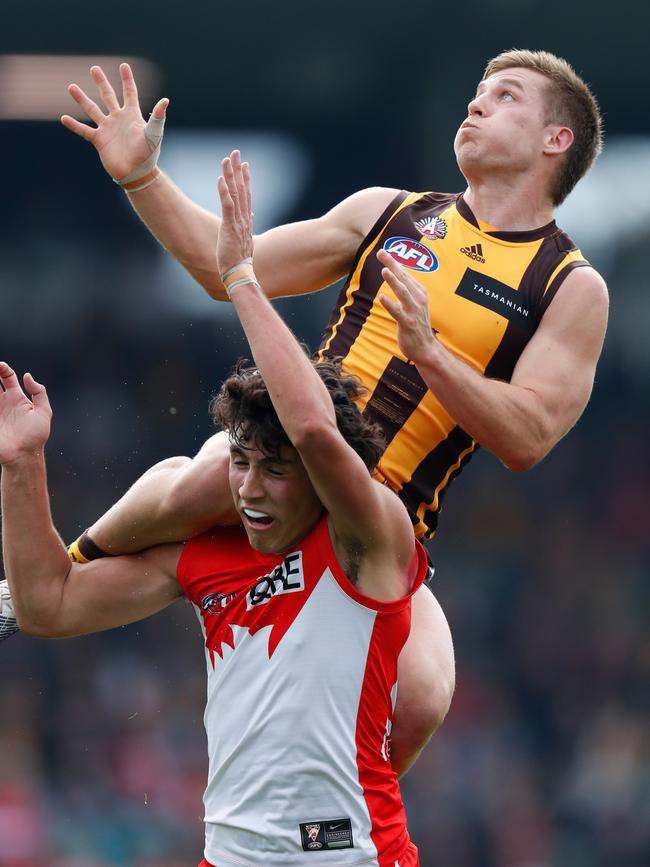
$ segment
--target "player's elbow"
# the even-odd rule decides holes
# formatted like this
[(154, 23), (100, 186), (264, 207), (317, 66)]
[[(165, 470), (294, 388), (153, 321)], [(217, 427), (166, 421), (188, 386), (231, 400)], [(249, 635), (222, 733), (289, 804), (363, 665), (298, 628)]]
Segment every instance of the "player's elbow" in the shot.
[(230, 300), (218, 272), (215, 268), (208, 268), (203, 265), (199, 266), (192, 263), (187, 256), (177, 257), (180, 263), (188, 272), (193, 279), (201, 286), (208, 296), (215, 300), (229, 302)]
[(500, 459), (509, 470), (516, 473), (526, 472), (538, 464), (548, 453), (556, 441), (549, 432), (540, 429), (522, 438), (498, 455)]
[(87, 627), (80, 622), (73, 622), (68, 616), (65, 621), (60, 615), (53, 614), (48, 616), (39, 615), (38, 617), (21, 615), (17, 613), (17, 625), (23, 633), (32, 637), (42, 639), (58, 639), (76, 637), (87, 632)]
[(531, 469), (542, 460), (546, 453), (540, 449), (521, 449), (501, 457), (501, 459), (505, 466), (511, 471), (517, 473), (522, 473)]
[(54, 638), (65, 637), (65, 633), (58, 628), (54, 618), (16, 610), (16, 617), (17, 625), (24, 634), (37, 638)]
[(292, 428), (290, 438), (293, 445), (299, 453), (324, 447), (331, 439), (340, 437), (335, 420), (324, 414), (304, 415)]
[(22, 632), (33, 637), (44, 638), (54, 638), (68, 636), (68, 632), (62, 628), (61, 617), (61, 605), (59, 599), (44, 593), (32, 595), (26, 594), (16, 595), (13, 600), (14, 611), (17, 625)]

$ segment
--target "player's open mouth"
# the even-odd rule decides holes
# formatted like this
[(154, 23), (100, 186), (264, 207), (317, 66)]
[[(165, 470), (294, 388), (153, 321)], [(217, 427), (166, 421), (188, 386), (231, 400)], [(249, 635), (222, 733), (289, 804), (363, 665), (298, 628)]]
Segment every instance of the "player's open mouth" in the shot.
[(242, 508), (242, 512), (247, 521), (250, 526), (256, 529), (267, 528), (273, 523), (274, 519), (266, 513), (249, 508)]

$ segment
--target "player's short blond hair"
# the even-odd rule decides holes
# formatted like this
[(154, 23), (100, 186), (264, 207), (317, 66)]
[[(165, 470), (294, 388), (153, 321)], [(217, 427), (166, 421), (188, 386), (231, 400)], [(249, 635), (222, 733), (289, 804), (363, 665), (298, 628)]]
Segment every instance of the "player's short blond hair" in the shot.
[(511, 49), (500, 54), (489, 61), (484, 72), (483, 80), (498, 72), (512, 68), (532, 69), (544, 75), (549, 81), (546, 98), (549, 123), (557, 123), (570, 128), (574, 136), (574, 140), (555, 176), (551, 192), (553, 204), (557, 206), (566, 198), (576, 184), (587, 172), (602, 149), (602, 120), (597, 101), (590, 88), (567, 61), (545, 51)]

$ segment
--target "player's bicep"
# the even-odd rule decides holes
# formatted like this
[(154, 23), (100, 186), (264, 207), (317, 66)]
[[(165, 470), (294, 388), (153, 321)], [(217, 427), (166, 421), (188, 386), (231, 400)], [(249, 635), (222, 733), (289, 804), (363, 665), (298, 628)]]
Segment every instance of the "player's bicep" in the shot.
[(284, 225), (271, 229), (255, 238), (254, 265), (257, 276), (268, 297), (303, 294), (319, 290), (341, 278), (350, 270), (358, 247), (398, 191), (384, 188), (369, 188), (353, 194), (320, 218)]
[(67, 637), (112, 628), (133, 622), (158, 612), (183, 594), (175, 573), (182, 546), (177, 544), (155, 547), (139, 554), (102, 558), (86, 564), (73, 564), (63, 587), (60, 605), (47, 629), (49, 637)]
[(510, 384), (530, 390), (535, 396), (540, 414), (552, 441), (556, 441), (573, 426), (586, 406), (593, 386), (596, 366), (602, 348), (607, 321), (608, 302), (605, 284), (596, 272), (584, 267), (573, 272), (567, 278), (543, 318), (535, 334), (522, 354), (513, 373)]

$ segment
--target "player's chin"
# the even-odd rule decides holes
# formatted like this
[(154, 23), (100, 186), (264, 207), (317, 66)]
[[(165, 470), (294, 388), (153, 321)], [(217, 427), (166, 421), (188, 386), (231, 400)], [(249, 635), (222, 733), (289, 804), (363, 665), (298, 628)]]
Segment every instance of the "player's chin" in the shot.
[(260, 553), (265, 553), (274, 554), (279, 553), (277, 544), (273, 544), (273, 542), (264, 537), (261, 539), (253, 534), (248, 533), (248, 537), (249, 543), (252, 548)]
[(262, 553), (272, 553), (276, 552), (278, 543), (277, 533), (272, 532), (271, 524), (263, 529), (250, 526), (246, 521), (243, 526), (247, 534), (248, 540), (252, 548)]

